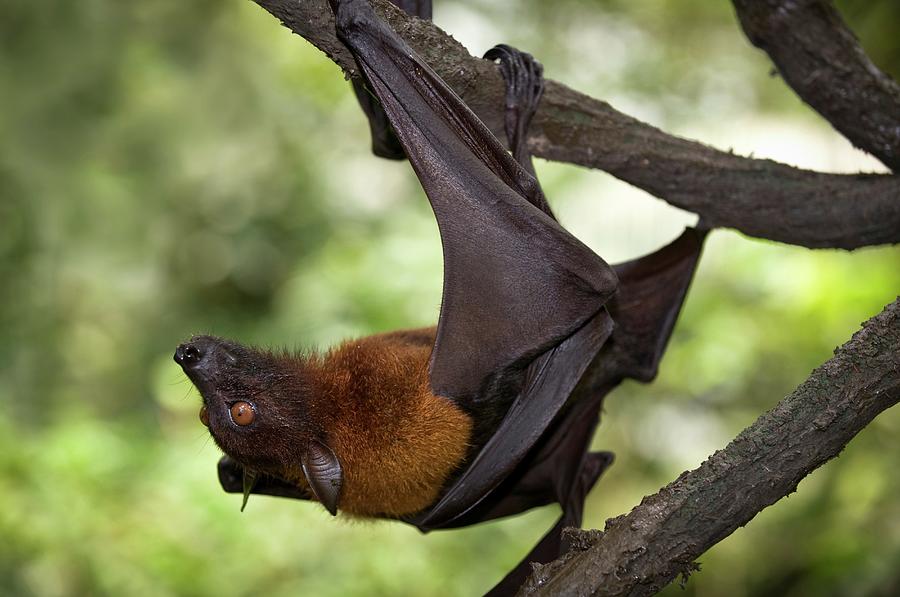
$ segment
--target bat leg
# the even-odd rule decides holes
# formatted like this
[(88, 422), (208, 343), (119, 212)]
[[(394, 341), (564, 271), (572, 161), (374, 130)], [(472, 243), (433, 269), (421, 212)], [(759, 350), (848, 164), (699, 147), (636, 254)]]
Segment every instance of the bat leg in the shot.
[[(532, 55), (504, 44), (499, 44), (485, 53), (483, 58), (498, 62), (501, 73), (506, 83), (505, 110), (505, 130), (510, 150), (515, 160), (537, 180), (531, 154), (527, 145), (527, 132), (544, 91), (543, 67)], [(535, 192), (526, 198), (534, 205), (555, 219), (543, 192), (538, 184)]]
[(368, 119), (371, 137), (371, 149), (373, 154), (382, 158), (394, 160), (406, 160), (406, 155), (383, 109), (378, 101), (369, 91), (363, 81), (357, 79), (352, 81), (352, 87), (361, 108)]

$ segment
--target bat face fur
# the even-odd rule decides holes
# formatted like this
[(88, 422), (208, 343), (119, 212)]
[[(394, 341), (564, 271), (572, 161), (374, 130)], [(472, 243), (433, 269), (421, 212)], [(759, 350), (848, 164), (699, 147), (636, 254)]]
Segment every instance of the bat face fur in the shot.
[(297, 359), (251, 349), (230, 341), (210, 336), (195, 336), (177, 347), (174, 358), (202, 395), (201, 418), (219, 447), (226, 453), (249, 467), (281, 476), (287, 475), (285, 462), (300, 463), (299, 451), (314, 433), (309, 422), (309, 406), (301, 372), (297, 370), (300, 365)]

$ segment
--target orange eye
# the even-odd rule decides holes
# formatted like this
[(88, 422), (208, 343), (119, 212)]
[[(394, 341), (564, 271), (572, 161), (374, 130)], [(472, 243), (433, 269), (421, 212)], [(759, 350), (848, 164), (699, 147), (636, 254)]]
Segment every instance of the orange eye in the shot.
[(253, 408), (250, 403), (241, 401), (242, 402), (237, 402), (231, 406), (230, 411), (232, 419), (237, 425), (244, 426), (248, 425), (253, 422), (255, 415)]
[(204, 426), (209, 427), (209, 418), (208, 411), (206, 406), (202, 406), (199, 412), (199, 418), (201, 422)]

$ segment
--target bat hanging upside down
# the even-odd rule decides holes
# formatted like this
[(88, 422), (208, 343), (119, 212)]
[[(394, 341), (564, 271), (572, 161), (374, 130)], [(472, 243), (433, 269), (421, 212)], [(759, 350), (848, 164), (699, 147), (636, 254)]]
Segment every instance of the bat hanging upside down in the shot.
[(447, 480), (464, 462), (473, 435), (472, 417), (452, 401), (431, 393), (427, 364), (434, 342), (435, 328), (373, 336), (346, 342), (324, 354), (290, 355), (254, 350), (210, 336), (199, 336), (178, 347), (175, 357), (204, 396), (201, 418), (222, 450), (247, 469), (281, 478), (320, 502), (333, 514), (339, 510), (355, 516), (396, 517), (415, 514), (433, 503)]
[[(339, 37), (355, 57), (369, 93), (379, 101), (365, 112), (384, 111), (379, 125), (373, 118), (372, 128), (394, 135), (427, 193), (439, 226), (444, 254), (444, 289), (438, 327), (383, 334), (346, 342), (323, 354), (291, 354), (258, 350), (210, 336), (197, 336), (176, 348), (175, 359), (203, 395), (202, 420), (225, 455), (219, 465), (220, 483), (229, 492), (257, 493), (321, 502), (332, 513), (399, 519), (424, 531), (470, 525), (557, 502), (564, 512), (555, 526), (493, 592), (500, 595), (516, 589), (530, 569), (527, 562), (548, 562), (566, 548), (560, 533), (565, 526), (580, 526), (585, 496), (612, 458), (607, 452), (588, 452), (604, 395), (626, 378), (648, 381), (654, 376), (699, 258), (704, 232), (690, 228), (670, 245), (640, 259), (611, 267), (557, 223), (536, 180), (525, 135), (543, 91), (541, 67), (530, 55), (499, 45), (485, 56), (498, 62), (507, 85), (505, 127), (511, 154), (453, 91), (361, 0), (332, 0)], [(583, 376), (592, 391), (575, 390)]]

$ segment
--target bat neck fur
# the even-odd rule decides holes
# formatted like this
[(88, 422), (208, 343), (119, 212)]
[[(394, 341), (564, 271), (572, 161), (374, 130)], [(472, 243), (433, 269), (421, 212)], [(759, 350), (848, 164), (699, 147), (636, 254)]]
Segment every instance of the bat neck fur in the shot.
[(315, 389), (309, 405), (311, 418), (324, 430), (326, 442), (340, 460), (344, 473), (340, 510), (351, 515), (397, 517), (415, 513), (433, 504), (450, 476), (463, 464), (472, 432), (472, 419), (450, 400), (432, 394), (429, 383), (428, 362), (434, 340), (434, 328), (389, 333), (346, 342), (320, 356), (308, 359), (303, 366), (315, 381)]

